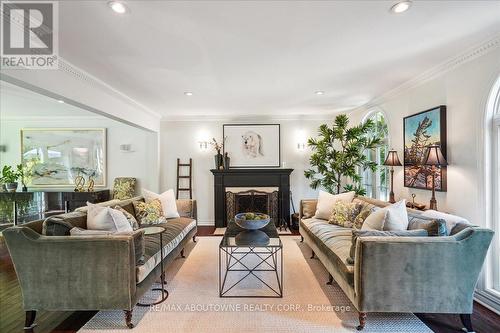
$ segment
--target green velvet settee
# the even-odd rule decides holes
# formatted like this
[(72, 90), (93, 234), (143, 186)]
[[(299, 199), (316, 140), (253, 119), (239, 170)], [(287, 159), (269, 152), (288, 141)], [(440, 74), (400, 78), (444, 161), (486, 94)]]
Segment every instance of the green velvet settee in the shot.
[[(354, 264), (349, 264), (350, 251), (352, 242), (352, 230), (328, 223), (328, 221), (314, 218), (317, 200), (301, 200), (299, 231), (304, 242), (312, 249), (312, 258), (317, 257), (330, 273), (330, 284), (335, 280), (359, 312), (359, 331), (364, 328), (368, 312), (454, 313), (459, 314), (466, 329), (472, 331), (470, 316), (472, 312), (474, 290), (493, 235), (493, 231), (461, 222), (456, 224), (447, 236), (419, 237), (385, 237), (375, 236), (358, 238), (355, 245)], [(387, 206), (387, 202), (361, 197), (359, 199), (380, 207)], [(409, 209), (409, 216), (422, 216), (421, 212)]]
[[(38, 220), (19, 226), (8, 228), (3, 233), (21, 287), (26, 318), (25, 329), (33, 328), (37, 310), (58, 311), (97, 310), (125, 310), (125, 324), (132, 329), (132, 311), (137, 302), (151, 287), (161, 274), (159, 235), (145, 236), (143, 230), (139, 229), (130, 235), (66, 236), (46, 236), (42, 234), (43, 220)], [(163, 235), (164, 254), (163, 258), (164, 270), (179, 255), (183, 257), (184, 245), (191, 240), (195, 241), (197, 231), (196, 212), (196, 200), (176, 200), (180, 218), (168, 219), (166, 223), (157, 224), (166, 229)], [(74, 212), (58, 216), (75, 227), (86, 228), (86, 208), (81, 208)], [(133, 200), (143, 200), (142, 196), (127, 200), (113, 200), (99, 205), (113, 206), (119, 205), (130, 213), (135, 215)], [(136, 247), (144, 246), (140, 262), (137, 259)], [(142, 237), (142, 241), (136, 242)]]

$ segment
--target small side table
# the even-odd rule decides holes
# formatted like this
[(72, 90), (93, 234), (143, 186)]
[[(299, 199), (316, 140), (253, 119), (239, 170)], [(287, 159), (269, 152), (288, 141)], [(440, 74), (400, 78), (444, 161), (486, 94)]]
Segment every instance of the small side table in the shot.
[(163, 261), (163, 240), (162, 235), (166, 228), (155, 226), (151, 227), (147, 227), (143, 228), (144, 232), (144, 235), (155, 235), (159, 234), (160, 240), (160, 253), (161, 257), (160, 261), (161, 273), (160, 277), (161, 281), (161, 288), (154, 288), (151, 290), (155, 291), (160, 290), (162, 295), (161, 299), (155, 302), (147, 304), (145, 303), (137, 303), (138, 306), (148, 307), (149, 306), (156, 305), (163, 302), (168, 298), (169, 294), (165, 287), (165, 277)]

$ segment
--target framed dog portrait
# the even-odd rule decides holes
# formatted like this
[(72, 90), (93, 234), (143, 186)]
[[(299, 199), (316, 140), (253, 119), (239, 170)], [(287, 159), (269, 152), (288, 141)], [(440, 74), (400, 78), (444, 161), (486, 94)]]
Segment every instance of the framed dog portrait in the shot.
[(230, 160), (230, 168), (253, 168), (280, 167), (280, 124), (223, 124), (223, 136), (225, 141), (224, 148), (224, 153), (228, 153)]

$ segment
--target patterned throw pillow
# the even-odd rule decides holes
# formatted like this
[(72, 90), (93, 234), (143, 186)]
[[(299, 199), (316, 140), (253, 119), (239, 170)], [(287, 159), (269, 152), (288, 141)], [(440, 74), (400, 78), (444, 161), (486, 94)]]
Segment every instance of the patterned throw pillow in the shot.
[(355, 218), (359, 215), (360, 212), (363, 207), (361, 203), (351, 202), (337, 201), (333, 207), (332, 213), (329, 219), (329, 223), (337, 225), (348, 228), (352, 228), (355, 222)]
[(372, 204), (358, 200), (353, 202), (356, 202), (363, 206), (362, 207), (358, 215), (355, 217), (354, 222), (354, 228), (357, 229), (361, 229), (362, 226), (367, 217), (371, 214), (376, 206)]
[(139, 225), (137, 219), (131, 214), (123, 208), (120, 206), (115, 206), (114, 209), (119, 211), (123, 213), (127, 219), (131, 226), (133, 230), (137, 230), (139, 227)]
[(124, 200), (134, 197), (135, 193), (136, 178), (128, 177), (117, 177), (119, 178), (115, 178), (113, 188), (113, 199)]
[(157, 224), (166, 222), (164, 215), (163, 217), (162, 206), (160, 200), (156, 199), (147, 203), (140, 201), (134, 202), (134, 208), (136, 212), (136, 215), (141, 226)]

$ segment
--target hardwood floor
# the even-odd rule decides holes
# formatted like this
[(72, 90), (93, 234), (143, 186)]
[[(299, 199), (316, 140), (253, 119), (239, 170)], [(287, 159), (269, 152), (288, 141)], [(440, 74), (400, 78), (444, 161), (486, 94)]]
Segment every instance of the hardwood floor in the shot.
[[(22, 302), (21, 293), (13, 265), (3, 238), (0, 235), (0, 333), (19, 333), (23, 332), (24, 319), (24, 312), (22, 308)], [(97, 312), (91, 311), (63, 312), (58, 312), (38, 311), (36, 322), (39, 325), (34, 328), (34, 333), (69, 333), (76, 332)], [(475, 303), (472, 318), (472, 322), (476, 333), (487, 333), (500, 332), (500, 317), (480, 304)], [(461, 332), (461, 324), (458, 315), (428, 314), (416, 314), (422, 321), (435, 332), (444, 333)], [(215, 230), (215, 227), (199, 227), (198, 236), (211, 236)]]

